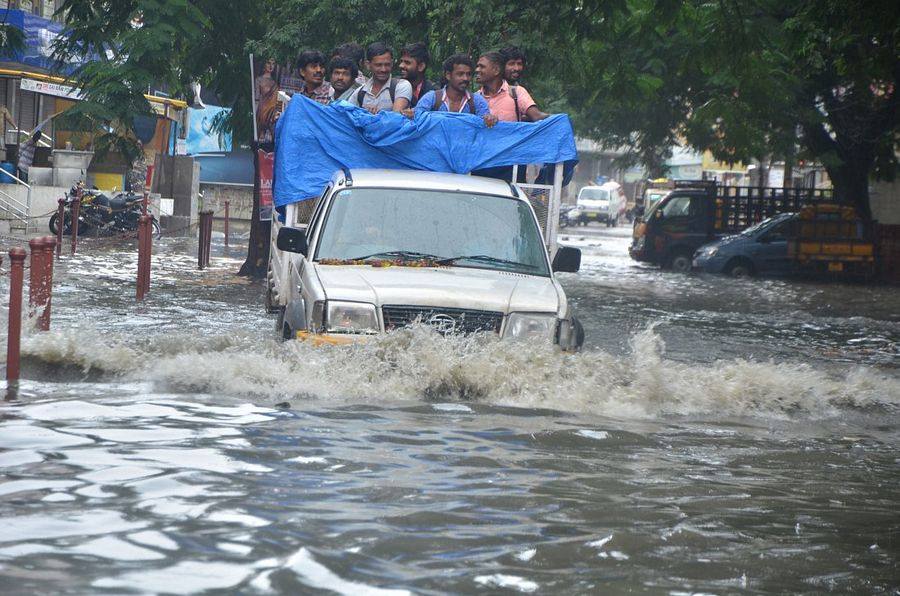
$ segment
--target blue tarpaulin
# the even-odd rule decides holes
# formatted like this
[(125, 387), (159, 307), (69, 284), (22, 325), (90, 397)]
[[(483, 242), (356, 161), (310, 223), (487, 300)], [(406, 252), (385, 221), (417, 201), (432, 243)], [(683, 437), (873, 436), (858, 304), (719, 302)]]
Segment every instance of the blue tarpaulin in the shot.
[(420, 112), (413, 121), (398, 113), (384, 112), (375, 115), (342, 101), (324, 106), (297, 93), (276, 125), (274, 200), (276, 207), (318, 196), (336, 171), (349, 168), (409, 169), (466, 174), (477, 169), (518, 164), (572, 162), (577, 160), (574, 135), (568, 115), (555, 115), (536, 123), (500, 122), (488, 129), (482, 119), (467, 113)]

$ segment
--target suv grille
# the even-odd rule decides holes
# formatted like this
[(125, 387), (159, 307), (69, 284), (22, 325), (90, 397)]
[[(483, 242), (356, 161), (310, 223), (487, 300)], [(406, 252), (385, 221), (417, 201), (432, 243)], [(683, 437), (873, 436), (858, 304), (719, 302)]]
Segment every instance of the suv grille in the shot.
[(443, 335), (456, 334), (468, 334), (478, 332), (486, 332), (499, 333), (504, 313), (497, 312), (437, 307), (403, 306), (383, 306), (382, 311), (384, 320), (385, 330), (388, 331), (408, 326), (413, 323), (418, 322), (430, 325)]

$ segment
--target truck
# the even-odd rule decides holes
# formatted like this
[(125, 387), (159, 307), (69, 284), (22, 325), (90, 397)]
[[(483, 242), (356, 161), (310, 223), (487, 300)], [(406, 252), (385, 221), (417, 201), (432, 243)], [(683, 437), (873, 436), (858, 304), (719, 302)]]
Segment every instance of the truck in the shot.
[(692, 267), (694, 253), (703, 245), (737, 233), (777, 214), (798, 212), (802, 207), (833, 202), (831, 189), (745, 187), (720, 185), (713, 181), (676, 181), (674, 189), (636, 220), (629, 254), (634, 260), (656, 265), (679, 272), (689, 272)]

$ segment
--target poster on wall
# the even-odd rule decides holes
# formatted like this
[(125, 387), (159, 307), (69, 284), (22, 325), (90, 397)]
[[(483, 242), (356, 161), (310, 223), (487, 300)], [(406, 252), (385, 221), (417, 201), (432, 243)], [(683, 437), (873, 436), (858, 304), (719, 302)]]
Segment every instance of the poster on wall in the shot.
[(259, 217), (260, 221), (267, 221), (271, 219), (273, 206), (273, 183), (274, 161), (274, 152), (268, 152), (258, 149), (258, 163), (260, 198)]
[(218, 129), (216, 125), (220, 119), (225, 117), (230, 113), (231, 109), (215, 106), (207, 106), (201, 109), (188, 108), (188, 128), (185, 146), (186, 155), (193, 155), (202, 153), (223, 152), (230, 152), (232, 148), (232, 134)]
[(257, 59), (251, 54), (250, 58), (254, 123), (254, 138), (261, 143), (270, 143), (274, 141), (275, 122), (284, 108), (284, 104), (279, 99), (279, 91), (289, 96), (302, 89), (302, 80), (298, 70), (290, 65), (278, 65), (274, 59)]

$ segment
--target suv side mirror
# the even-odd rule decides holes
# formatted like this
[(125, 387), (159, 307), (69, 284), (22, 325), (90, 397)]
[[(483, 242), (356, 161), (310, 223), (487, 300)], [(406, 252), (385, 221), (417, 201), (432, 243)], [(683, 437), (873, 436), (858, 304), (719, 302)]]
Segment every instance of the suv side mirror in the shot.
[(559, 246), (556, 254), (553, 260), (552, 269), (555, 272), (569, 272), (574, 273), (579, 272), (581, 260), (581, 250), (573, 247), (563, 246)]
[(306, 255), (308, 248), (307, 238), (304, 231), (294, 228), (288, 227), (284, 227), (279, 230), (277, 238), (276, 245), (279, 250)]

